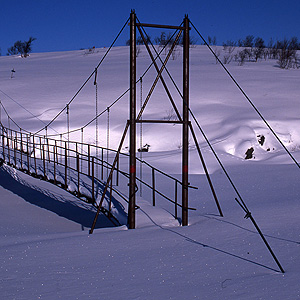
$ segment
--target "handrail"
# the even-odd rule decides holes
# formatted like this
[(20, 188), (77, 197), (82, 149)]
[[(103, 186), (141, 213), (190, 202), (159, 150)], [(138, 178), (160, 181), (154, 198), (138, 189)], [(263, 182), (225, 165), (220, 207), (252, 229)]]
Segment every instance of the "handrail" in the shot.
[[(108, 161), (109, 153), (116, 153), (116, 150), (84, 143), (80, 142), (57, 140), (43, 136), (15, 130), (6, 127), (0, 122), (1, 137), (0, 140), (0, 154), (2, 151), (3, 160), (12, 166), (33, 176), (38, 176), (43, 179), (51, 182), (67, 190), (82, 200), (97, 206), (95, 183), (105, 184), (105, 170), (110, 171), (113, 165)], [(155, 195), (160, 196), (175, 206), (175, 216), (177, 219), (177, 207), (183, 207), (177, 200), (177, 185), (183, 185), (178, 179), (152, 166), (143, 160), (136, 158), (139, 162), (146, 165), (151, 170), (152, 178), (152, 183), (147, 182), (137, 177), (137, 181), (151, 190), (152, 190), (152, 202), (155, 207)], [(118, 160), (117, 166), (114, 171), (115, 177), (115, 186), (111, 185), (108, 198), (112, 199), (112, 192), (113, 192), (128, 203), (128, 199), (115, 187), (119, 185), (119, 176), (128, 179), (129, 175), (127, 172), (121, 169), (119, 164), (124, 158), (129, 159), (128, 153), (120, 153)], [(159, 173), (175, 183), (174, 201), (155, 187), (155, 173)], [(90, 188), (90, 194), (86, 192), (86, 184), (83, 180), (84, 176), (92, 182)], [(111, 200), (109, 201), (108, 207), (109, 214), (111, 214)]]

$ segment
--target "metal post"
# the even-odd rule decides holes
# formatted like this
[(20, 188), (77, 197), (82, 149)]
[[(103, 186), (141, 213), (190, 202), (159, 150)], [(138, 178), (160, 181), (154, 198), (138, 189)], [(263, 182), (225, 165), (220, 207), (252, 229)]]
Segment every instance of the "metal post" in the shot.
[(156, 169), (152, 168), (152, 197), (153, 205), (154, 207), (156, 203), (155, 198), (155, 170)]
[(116, 169), (117, 169), (116, 172), (116, 186), (119, 186), (119, 157), (118, 157)]
[(110, 183), (110, 190), (109, 205), (109, 210), (108, 217), (111, 218), (111, 214), (112, 200), (112, 184), (113, 180), (111, 180)]
[(92, 173), (92, 202), (94, 205), (95, 201), (95, 192), (94, 194), (95, 187), (94, 180), (95, 182), (94, 171), (94, 155), (92, 158), (92, 171), (91, 169)]
[(10, 164), (10, 152), (9, 137), (9, 133), (7, 133), (7, 141), (8, 155), (8, 164)]
[(46, 176), (46, 169), (45, 160), (45, 156), (44, 143), (42, 146), (42, 152), (43, 160), (43, 164), (44, 178), (44, 179), (48, 178)]
[(35, 150), (36, 152), (35, 145), (35, 138), (33, 134), (33, 148), (34, 162), (35, 173), (37, 176), (37, 168), (36, 159), (36, 155)]
[(28, 138), (31, 138), (29, 137), (28, 136), (27, 134), (27, 160), (28, 170), (29, 175), (30, 173), (30, 158), (29, 151), (30, 153), (29, 146)]
[(49, 139), (47, 138), (46, 137), (47, 148), (48, 160), (49, 164), (51, 162), (50, 155), (49, 143)]
[(22, 132), (20, 132), (20, 167), (22, 171), (23, 167), (23, 154), (22, 156), (23, 150), (23, 141)]
[(177, 198), (178, 191), (177, 193), (178, 187), (178, 182), (176, 179), (175, 184), (175, 219), (179, 218), (178, 217), (177, 208), (178, 200), (177, 202), (178, 196)]
[(15, 136), (14, 143), (14, 166), (17, 167), (17, 162), (16, 153), (17, 143), (17, 139)]
[(40, 159), (43, 159), (42, 146), (41, 137), (39, 137), (40, 151)]
[(4, 132), (2, 128), (2, 141), (3, 155), (3, 159), (5, 162), (5, 143)]
[[(12, 133), (12, 129), (10, 132), (11, 149), (12, 152), (13, 148), (13, 140), (12, 135), (13, 137)], [(11, 162), (11, 164), (12, 164), (12, 163)]]
[(90, 176), (90, 144), (88, 144), (88, 176)]
[(80, 154), (76, 153), (76, 158), (77, 164), (76, 162), (77, 166), (77, 180), (78, 192), (78, 196), (80, 196), (80, 160), (79, 155)]
[(91, 234), (93, 233), (97, 220), (98, 217), (107, 191), (108, 187), (109, 184), (112, 179), (113, 172), (115, 168), (118, 157), (119, 159), (120, 152), (122, 148), (129, 126), (129, 122), (128, 120), (122, 137), (119, 145), (118, 150), (110, 171), (110, 174), (107, 180), (106, 184), (102, 193), (101, 199), (98, 206), (97, 212), (95, 217), (91, 228), (89, 232)]
[(58, 150), (57, 147), (58, 149), (57, 142), (55, 139), (55, 153), (57, 166), (59, 163), (58, 154)]
[[(103, 180), (104, 172), (104, 150), (105, 149), (101, 148), (102, 152), (101, 150), (101, 159), (102, 163), (101, 170), (101, 180)], [(97, 169), (98, 171), (98, 166)]]
[[(48, 153), (47, 148), (46, 136), (44, 134), (43, 143), (44, 159), (46, 168), (48, 169), (48, 165), (47, 154)], [(47, 135), (47, 131), (46, 129), (46, 133)]]
[(67, 142), (65, 142), (65, 189), (68, 189), (67, 180), (67, 175), (68, 169), (67, 171), (68, 159), (68, 155)]
[[(83, 140), (84, 142), (83, 135), (83, 128), (81, 128), (81, 157), (83, 157), (84, 149), (84, 145)], [(83, 171), (83, 159), (81, 159), (81, 171)]]
[[(108, 106), (107, 109), (107, 150), (106, 154), (107, 166), (109, 162), (109, 116), (110, 110)], [(106, 177), (108, 178), (109, 171), (107, 167)]]
[(184, 29), (183, 52), (183, 125), (182, 138), (183, 144), (182, 159), (182, 225), (187, 227), (188, 223), (188, 154), (189, 132), (188, 124), (189, 118), (189, 20), (186, 14), (184, 21)]
[(53, 170), (54, 184), (56, 184), (56, 157), (55, 159), (57, 150), (56, 145), (56, 140), (55, 143), (53, 146), (53, 168), (54, 168)]
[(128, 221), (129, 229), (135, 229), (135, 206), (136, 198), (135, 200), (136, 172), (136, 16), (134, 10), (132, 10), (130, 16), (130, 146), (129, 148), (130, 156), (129, 175), (130, 173), (129, 184), (129, 198)]
[(62, 144), (62, 134), (60, 134), (60, 163), (62, 163), (63, 156), (62, 153), (63, 149)]

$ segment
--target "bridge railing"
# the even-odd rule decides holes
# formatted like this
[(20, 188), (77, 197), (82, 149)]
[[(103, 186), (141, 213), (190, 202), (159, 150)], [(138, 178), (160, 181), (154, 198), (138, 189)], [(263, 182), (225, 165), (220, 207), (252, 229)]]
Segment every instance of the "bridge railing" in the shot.
[[(24, 172), (29, 174), (51, 182), (67, 190), (75, 195), (79, 198), (96, 206), (98, 205), (97, 198), (103, 185), (107, 178), (112, 166), (112, 162), (116, 154), (115, 150), (84, 143), (65, 140), (58, 140), (50, 138), (46, 136), (34, 135), (30, 133), (7, 128), (0, 124), (1, 136), (1, 140), (0, 138), (2, 159), (8, 164)], [(178, 179), (167, 174), (152, 166), (146, 162), (137, 158), (137, 161), (144, 166), (144, 171), (150, 175), (142, 178), (136, 177), (141, 186), (145, 187), (151, 192), (152, 204), (154, 207), (157, 203), (157, 198), (162, 198), (174, 205), (174, 215), (176, 219), (178, 215), (178, 207), (182, 207), (178, 201), (178, 197), (182, 184)], [(112, 203), (113, 193), (128, 203), (128, 198), (126, 197), (128, 180), (129, 176), (127, 172), (129, 156), (127, 153), (120, 153), (110, 186), (109, 191), (106, 196), (106, 209), (109, 215), (112, 215)], [(170, 181), (171, 188), (168, 189), (168, 193), (158, 189), (157, 176), (162, 176), (166, 178), (162, 182)], [(119, 186), (123, 184), (123, 189)]]

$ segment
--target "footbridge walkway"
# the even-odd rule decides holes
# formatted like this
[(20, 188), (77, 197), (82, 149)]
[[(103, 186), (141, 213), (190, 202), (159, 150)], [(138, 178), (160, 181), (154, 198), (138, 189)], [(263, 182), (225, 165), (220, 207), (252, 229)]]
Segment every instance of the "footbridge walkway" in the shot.
[[(129, 154), (89, 144), (71, 141), (56, 140), (48, 137), (10, 129), (4, 126), (0, 122), (0, 158), (2, 162), (29, 175), (49, 182), (69, 192), (78, 198), (100, 209), (101, 213), (108, 217), (114, 225), (123, 225), (118, 218), (119, 213), (118, 208), (123, 207), (126, 213), (126, 208), (119, 203), (125, 204), (129, 202), (127, 194), (129, 173), (125, 170), (129, 168), (128, 167)], [(163, 172), (137, 157), (137, 162), (143, 165), (144, 172), (151, 176), (143, 176), (143, 180), (137, 175), (136, 193), (138, 190), (138, 186), (142, 188), (151, 205), (156, 206), (157, 201), (165, 200), (171, 203), (173, 207), (172, 213), (174, 218), (178, 218), (178, 208), (182, 207), (178, 200), (178, 195), (181, 189), (182, 184), (178, 179)], [(167, 193), (160, 191), (156, 184), (157, 180), (162, 180), (169, 183), (169, 192)], [(112, 176), (107, 189), (105, 189), (108, 176)], [(116, 161), (114, 168), (113, 166), (114, 160)], [(140, 208), (136, 204), (136, 209)]]

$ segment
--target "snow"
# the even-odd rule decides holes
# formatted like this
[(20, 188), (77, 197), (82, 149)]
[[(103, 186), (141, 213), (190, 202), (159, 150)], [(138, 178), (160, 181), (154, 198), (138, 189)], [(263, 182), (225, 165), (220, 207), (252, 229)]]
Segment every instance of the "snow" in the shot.
[[(300, 237), (299, 214), (300, 204), (299, 169), (281, 147), (258, 116), (204, 46), (191, 47), (190, 76), (190, 98), (191, 108), (277, 257), (286, 272), (282, 274), (250, 221), (235, 200), (236, 195), (197, 128), (193, 125), (224, 215), (223, 219), (219, 215), (193, 142), (190, 138), (190, 184), (198, 188), (189, 190), (189, 206), (197, 209), (189, 211), (189, 226), (183, 228), (173, 216), (175, 207), (157, 196), (157, 207), (151, 206), (151, 194), (145, 187), (137, 199), (137, 230), (128, 230), (126, 226), (113, 227), (105, 217), (100, 215), (96, 229), (91, 236), (88, 231), (95, 215), (95, 208), (54, 185), (28, 176), (5, 165), (0, 168), (0, 242), (1, 298), (6, 299), (284, 299), (289, 300), (300, 299)], [(95, 68), (107, 49), (103, 48), (87, 55), (84, 50), (58, 53), (33, 53), (26, 60), (16, 56), (0, 57), (0, 99), (13, 120), (27, 130), (38, 131), (64, 107)], [(300, 161), (299, 107), (299, 69), (281, 70), (273, 59), (239, 66), (233, 61), (228, 68), (295, 158)], [(156, 167), (180, 179), (181, 162), (181, 129), (179, 125), (165, 125), (145, 124), (143, 128), (143, 143), (151, 146), (149, 152), (142, 154), (142, 158)], [(104, 110), (128, 88), (128, 47), (115, 47), (98, 70), (99, 111)], [(92, 79), (70, 106), (70, 129), (82, 128), (95, 114), (95, 87)], [(117, 148), (128, 117), (128, 94), (110, 109), (110, 147)], [(171, 107), (159, 83), (145, 111), (144, 119), (165, 119), (172, 115)], [(49, 128), (48, 134), (67, 132), (66, 115), (64, 111)], [(179, 55), (176, 60), (170, 60), (168, 68), (181, 89), (181, 59)], [(99, 144), (106, 146), (106, 133), (107, 116), (105, 112), (99, 120)], [(143, 47), (137, 59), (139, 78), (150, 62)], [(145, 99), (156, 73), (152, 68), (143, 79), (143, 96)], [(95, 123), (84, 130), (85, 142), (95, 143)], [(172, 194), (174, 187), (159, 176), (156, 183), (161, 190)], [(245, 153), (252, 146), (254, 150), (254, 159), (245, 160)], [(1, 120), (5, 127), (9, 123), (2, 109)], [(150, 170), (144, 167), (143, 177), (151, 177)], [(79, 140), (80, 130), (69, 138)], [(181, 111), (180, 98), (175, 96), (175, 101)], [(258, 141), (261, 136), (266, 138), (262, 146)], [(14, 68), (16, 72), (11, 79), (10, 71)], [(123, 148), (124, 153), (128, 144), (127, 139)], [(128, 208), (121, 202), (120, 207)]]

